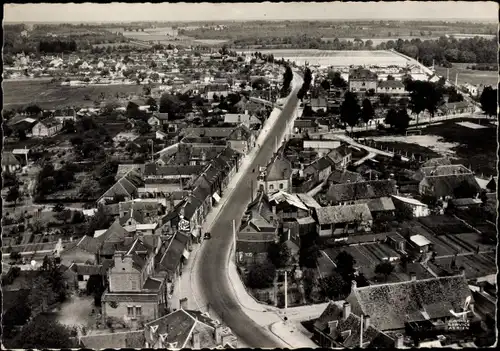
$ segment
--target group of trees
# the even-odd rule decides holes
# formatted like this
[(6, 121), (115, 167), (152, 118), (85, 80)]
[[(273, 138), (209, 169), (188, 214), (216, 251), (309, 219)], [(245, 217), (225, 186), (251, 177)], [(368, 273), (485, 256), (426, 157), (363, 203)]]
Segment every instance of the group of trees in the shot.
[(77, 43), (73, 40), (64, 41), (58, 40), (50, 40), (52, 41), (40, 40), (38, 48), (41, 53), (62, 53), (73, 52), (77, 51)]
[(482, 93), (480, 99), (481, 106), (484, 112), (489, 116), (495, 116), (497, 113), (498, 108), (497, 95), (497, 89), (494, 89), (490, 86), (484, 88)]
[(285, 71), (283, 75), (283, 84), (281, 94), (282, 98), (283, 97), (287, 96), (290, 90), (290, 85), (293, 79), (293, 73), (290, 66), (288, 65), (285, 66)]
[(312, 73), (311, 71), (307, 66), (304, 72), (304, 74), (303, 83), (297, 94), (298, 99), (302, 100), (305, 96), (309, 90), (312, 80)]
[(414, 81), (410, 79), (406, 79), (404, 82), (410, 97), (409, 106), (411, 110), (416, 116), (418, 125), (418, 118), (420, 113), (426, 110), (428, 111), (431, 117), (433, 118), (439, 107), (443, 102), (443, 95), (444, 91), (442, 82), (435, 83), (427, 81)]
[(406, 108), (402, 108), (398, 110), (393, 108), (389, 109), (385, 118), (384, 122), (389, 125), (397, 131), (401, 132), (406, 130), (409, 126), (410, 121), (411, 119), (408, 113)]
[(44, 197), (45, 196), (53, 193), (59, 190), (69, 189), (71, 186), (75, 178), (75, 174), (79, 167), (72, 163), (67, 163), (63, 165), (59, 170), (55, 170), (54, 165), (50, 163), (45, 163), (42, 168), (38, 174), (36, 182), (36, 191), (35, 189), (36, 196)]
[(340, 118), (344, 125), (349, 125), (351, 129), (355, 126), (361, 121), (367, 124), (374, 118), (375, 114), (374, 109), (372, 105), (371, 100), (367, 98), (363, 99), (361, 108), (359, 104), (357, 95), (351, 92), (346, 92), (342, 103), (340, 109)]

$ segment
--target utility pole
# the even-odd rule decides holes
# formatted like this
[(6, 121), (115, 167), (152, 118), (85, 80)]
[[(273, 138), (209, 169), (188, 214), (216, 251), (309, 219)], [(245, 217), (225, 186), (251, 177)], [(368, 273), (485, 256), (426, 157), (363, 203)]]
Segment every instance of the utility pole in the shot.
[(276, 152), (275, 150), (276, 154), (278, 151), (278, 138), (279, 137), (275, 136), (275, 148)]
[(363, 328), (364, 328), (363, 324), (364, 320), (364, 316), (362, 314), (360, 317), (360, 348), (364, 347), (363, 346)]
[(251, 183), (251, 202), (253, 202), (254, 191), (253, 187), (254, 185), (254, 181), (252, 178)]
[(446, 81), (449, 81), (449, 68), (447, 68), (447, 72)]
[(233, 220), (233, 240), (234, 254), (236, 258), (236, 223), (234, 219)]
[(458, 86), (458, 71), (456, 74), (455, 82), (455, 86)]
[(288, 305), (288, 301), (287, 286), (287, 272), (285, 269), (285, 283), (284, 281), (285, 289), (285, 313), (286, 315)]

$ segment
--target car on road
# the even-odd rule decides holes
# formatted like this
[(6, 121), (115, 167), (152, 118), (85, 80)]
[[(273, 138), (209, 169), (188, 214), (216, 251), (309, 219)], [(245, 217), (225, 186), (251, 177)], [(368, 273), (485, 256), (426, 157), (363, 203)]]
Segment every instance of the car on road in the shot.
[(204, 239), (206, 239), (206, 240), (211, 238), (211, 233), (210, 232), (206, 232), (204, 235)]

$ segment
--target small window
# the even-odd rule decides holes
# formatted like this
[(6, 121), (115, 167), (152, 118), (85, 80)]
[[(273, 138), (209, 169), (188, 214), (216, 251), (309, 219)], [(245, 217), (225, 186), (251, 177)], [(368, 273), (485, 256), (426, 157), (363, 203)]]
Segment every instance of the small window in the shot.
[(273, 220), (273, 216), (271, 216), (269, 217), (271, 221)]
[(283, 189), (284, 185), (283, 187), (283, 183), (280, 183), (279, 186), (280, 189)]
[(269, 185), (269, 189), (272, 190), (274, 189), (274, 187), (271, 183), (271, 185)]
[(127, 307), (127, 315), (130, 316), (128, 317), (133, 316), (133, 307)]
[(141, 316), (142, 314), (142, 307), (140, 306), (136, 306), (136, 316)]

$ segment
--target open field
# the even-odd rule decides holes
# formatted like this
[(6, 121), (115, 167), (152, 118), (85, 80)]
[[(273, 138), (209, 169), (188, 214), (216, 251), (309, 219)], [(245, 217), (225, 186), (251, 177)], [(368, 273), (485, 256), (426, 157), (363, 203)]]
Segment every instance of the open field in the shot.
[[(340, 51), (334, 50), (296, 49), (277, 49), (275, 50), (258, 50), (264, 54), (273, 54), (275, 58), (283, 58), (286, 60), (294, 61), (299, 65), (303, 65), (306, 61), (312, 65), (319, 65), (324, 67), (331, 66), (345, 66), (352, 65), (356, 66), (363, 65), (373, 65), (386, 66), (390, 65), (405, 66), (409, 61), (404, 58), (389, 51), (382, 50), (364, 51)], [(242, 51), (250, 53), (253, 51)]]
[(440, 153), (436, 152), (431, 145), (427, 144), (423, 144), (419, 143), (414, 140), (406, 142), (406, 138), (412, 138), (410, 137), (397, 137), (393, 138), (389, 137), (381, 137), (377, 138), (373, 138), (376, 142), (376, 147), (377, 149), (393, 151), (397, 154), (407, 157), (423, 158), (425, 159), (430, 158), (441, 157)]
[[(496, 268), (495, 259), (486, 254), (470, 254), (472, 255), (459, 256), (456, 258), (455, 265), (457, 267), (464, 267), (466, 276), (469, 279), (487, 276), (487, 275), (496, 274), (497, 269)], [(452, 267), (453, 257), (447, 257), (445, 258), (438, 258), (433, 262), (428, 263), (429, 267), (436, 273), (439, 275), (444, 275), (454, 271)]]
[(196, 40), (192, 40), (195, 42), (208, 45), (220, 45), (229, 41), (229, 40), (208, 39), (207, 39), (194, 39)]
[[(458, 72), (458, 83), (461, 84), (469, 83), (475, 85), (489, 85), (496, 86), (498, 83), (498, 71), (483, 71), (466, 69), (467, 66), (470, 66), (474, 64), (460, 63), (453, 63), (453, 67), (449, 69), (449, 79), (454, 82)], [(447, 76), (447, 68), (436, 66), (435, 68), (438, 75), (445, 77)]]
[[(21, 107), (33, 103), (35, 103), (42, 108), (50, 109), (53, 108), (62, 108), (66, 106), (91, 107), (94, 105), (94, 100), (98, 100), (100, 94), (104, 92), (106, 99), (115, 98), (117, 93), (131, 95), (140, 95), (143, 91), (142, 85), (113, 85), (91, 86), (76, 87), (62, 86), (58, 83), (53, 83), (45, 81), (10, 81), (3, 82), (4, 102), (4, 107), (10, 108)], [(91, 100), (84, 100), (85, 95), (89, 96)]]

